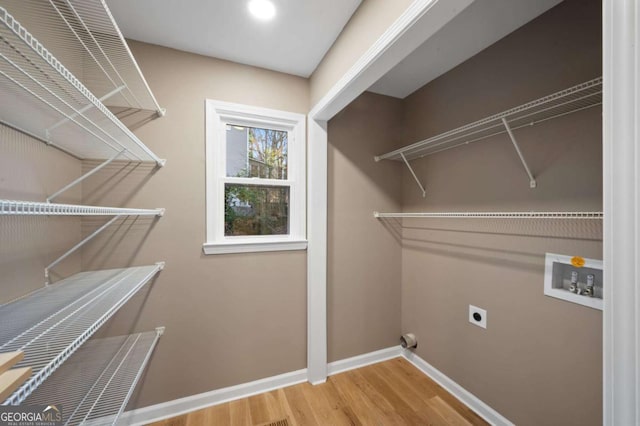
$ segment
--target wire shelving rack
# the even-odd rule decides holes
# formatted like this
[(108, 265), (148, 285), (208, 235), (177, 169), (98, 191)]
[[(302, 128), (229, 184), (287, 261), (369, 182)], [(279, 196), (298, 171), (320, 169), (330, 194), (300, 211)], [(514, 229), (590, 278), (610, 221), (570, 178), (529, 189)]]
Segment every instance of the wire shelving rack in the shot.
[(402, 213), (391, 213), (373, 212), (374, 218), (444, 218), (467, 219), (555, 219), (572, 220), (576, 219), (589, 220), (600, 220), (604, 217), (603, 212), (584, 211), (580, 212), (424, 212)]
[[(75, 353), (49, 380), (26, 399), (25, 403), (49, 405), (54, 400), (63, 407), (62, 418), (63, 425), (111, 425), (116, 424), (149, 360), (154, 349), (164, 329), (160, 328), (153, 331), (122, 336), (91, 340)], [(66, 392), (59, 392), (62, 388)]]
[(52, 54), (61, 59), (89, 90), (99, 98), (106, 96), (104, 103), (110, 106), (149, 110), (163, 116), (164, 111), (158, 104), (109, 9), (104, 0), (53, 0), (49, 1), (35, 0), (3, 0), (3, 6), (19, 21), (24, 21), (31, 30), (33, 35), (40, 40), (47, 40), (47, 47)]
[(32, 216), (36, 215), (55, 216), (117, 216), (126, 215), (149, 216), (163, 216), (165, 208), (149, 209), (122, 208), (79, 205), (50, 203), (0, 199), (0, 216), (5, 215), (23, 215)]
[(158, 273), (164, 266), (163, 262), (154, 265), (90, 272), (82, 272), (8, 303), (0, 305), (0, 322), (3, 326), (0, 332), (0, 352), (23, 351), (26, 355), (15, 367), (32, 366), (32, 376), (2, 404), (4, 405), (16, 405), (21, 403), (78, 349), (84, 343), (122, 306)]
[(411, 144), (387, 153), (374, 157), (375, 161), (388, 160), (403, 161), (408, 168), (422, 193), (426, 197), (426, 189), (412, 168), (410, 161), (458, 147), (481, 141), (499, 135), (506, 134), (510, 140), (528, 176), (530, 188), (535, 188), (537, 184), (536, 180), (516, 139), (514, 131), (522, 128), (536, 125), (547, 121), (601, 105), (602, 101), (602, 76), (594, 79), (499, 113), (474, 122)]
[(544, 97), (446, 132), (414, 143), (398, 149), (375, 157), (375, 161), (386, 160), (395, 160), (402, 161), (401, 154), (410, 160), (434, 154), (449, 149), (479, 141), (498, 135), (508, 133), (502, 120), (506, 119), (511, 131), (530, 126), (586, 109), (601, 105), (602, 101), (602, 76)]
[[(80, 159), (108, 159), (119, 153), (123, 159), (134, 161), (151, 161), (162, 167), (165, 163), (145, 145), (79, 80), (48, 50), (4, 8), (0, 6), (0, 95), (11, 102), (0, 102), (0, 122), (56, 147)], [(114, 93), (108, 93), (103, 99)]]

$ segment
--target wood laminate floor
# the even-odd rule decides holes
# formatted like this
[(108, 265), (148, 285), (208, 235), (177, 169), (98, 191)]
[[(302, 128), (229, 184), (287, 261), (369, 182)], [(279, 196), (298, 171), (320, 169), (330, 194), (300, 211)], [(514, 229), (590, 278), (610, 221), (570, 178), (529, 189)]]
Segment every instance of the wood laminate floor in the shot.
[(207, 408), (153, 424), (153, 426), (196, 426), (203, 425), (280, 426), (311, 425), (330, 426), (353, 425), (457, 425), (488, 425), (481, 418), (403, 358), (398, 358), (328, 377), (327, 383), (315, 386), (305, 383), (280, 389), (243, 399)]

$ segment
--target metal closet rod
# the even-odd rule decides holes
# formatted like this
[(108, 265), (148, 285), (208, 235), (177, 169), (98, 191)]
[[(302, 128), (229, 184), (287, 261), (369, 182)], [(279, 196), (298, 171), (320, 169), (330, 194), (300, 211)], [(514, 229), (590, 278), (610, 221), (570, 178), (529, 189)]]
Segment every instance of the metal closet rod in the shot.
[(373, 212), (374, 218), (477, 218), (504, 219), (594, 219), (598, 220), (603, 219), (603, 212), (584, 211), (580, 212), (424, 212), (402, 213), (389, 213)]
[(51, 215), (74, 216), (108, 216), (117, 215), (156, 216), (161, 216), (165, 213), (165, 208), (149, 209), (119, 208), (109, 207), (48, 203), (44, 202), (35, 202), (0, 199), (0, 215)]

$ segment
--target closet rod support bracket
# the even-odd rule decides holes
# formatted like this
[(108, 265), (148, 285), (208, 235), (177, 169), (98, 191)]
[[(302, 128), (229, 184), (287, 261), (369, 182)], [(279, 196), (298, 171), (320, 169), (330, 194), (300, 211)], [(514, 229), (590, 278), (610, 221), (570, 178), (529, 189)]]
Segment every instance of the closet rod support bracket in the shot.
[(506, 119), (507, 118), (502, 117), (501, 120), (507, 132), (514, 147), (529, 178), (529, 185), (532, 189), (537, 187), (537, 183), (530, 169), (515, 137), (510, 126)]
[(410, 164), (406, 158), (406, 156), (401, 151), (400, 155), (406, 166), (407, 166), (413, 177), (420, 189), (423, 197), (426, 197), (426, 191), (425, 189), (418, 178)]
[(158, 336), (162, 336), (164, 333), (166, 328), (163, 326), (159, 327), (156, 327), (155, 330)]

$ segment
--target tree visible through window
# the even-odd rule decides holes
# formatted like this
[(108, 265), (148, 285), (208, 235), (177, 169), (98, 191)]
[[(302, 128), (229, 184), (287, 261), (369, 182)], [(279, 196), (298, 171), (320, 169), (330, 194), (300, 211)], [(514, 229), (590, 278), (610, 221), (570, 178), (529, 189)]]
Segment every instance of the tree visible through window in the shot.
[[(225, 186), (225, 221), (224, 236), (259, 235), (285, 235), (289, 233), (289, 187), (232, 184), (228, 182)], [(263, 179), (287, 180), (288, 141), (288, 132), (272, 129), (227, 125), (227, 177), (243, 177)]]

